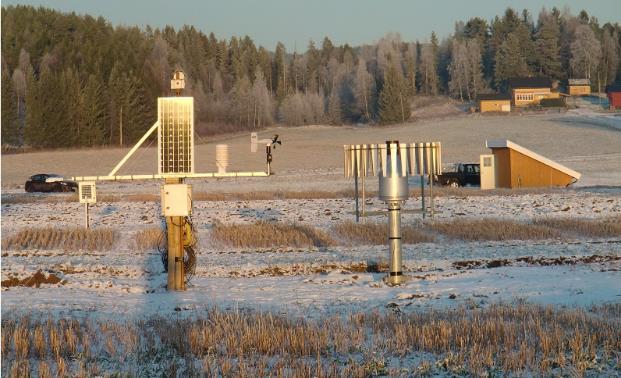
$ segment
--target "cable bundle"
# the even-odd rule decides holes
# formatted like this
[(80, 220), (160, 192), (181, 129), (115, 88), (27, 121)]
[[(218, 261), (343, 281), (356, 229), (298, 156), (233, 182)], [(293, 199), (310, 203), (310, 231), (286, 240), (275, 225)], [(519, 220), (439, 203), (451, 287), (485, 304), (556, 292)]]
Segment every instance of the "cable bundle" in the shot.
[[(184, 263), (185, 283), (188, 284), (195, 275), (196, 267), (196, 253), (195, 249), (197, 244), (196, 236), (196, 230), (191, 218), (192, 217), (185, 217), (183, 227), (184, 257)], [(167, 226), (164, 221), (164, 227), (158, 243), (158, 248), (165, 271), (168, 272), (168, 257)]]

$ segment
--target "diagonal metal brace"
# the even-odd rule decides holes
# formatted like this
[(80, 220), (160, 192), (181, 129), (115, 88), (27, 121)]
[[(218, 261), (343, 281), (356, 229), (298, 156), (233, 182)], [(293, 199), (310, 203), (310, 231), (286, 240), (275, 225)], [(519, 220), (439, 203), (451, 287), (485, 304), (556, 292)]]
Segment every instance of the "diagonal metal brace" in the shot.
[(107, 176), (115, 176), (116, 173), (126, 162), (134, 153), (144, 142), (159, 126), (159, 121), (157, 121), (143, 136), (129, 152), (125, 156), (113, 169)]

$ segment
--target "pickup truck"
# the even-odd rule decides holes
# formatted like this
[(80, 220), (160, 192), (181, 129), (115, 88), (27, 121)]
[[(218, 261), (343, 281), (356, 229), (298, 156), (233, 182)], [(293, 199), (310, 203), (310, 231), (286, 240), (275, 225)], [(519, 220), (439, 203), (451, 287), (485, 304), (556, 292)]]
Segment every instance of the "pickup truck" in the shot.
[(477, 163), (456, 163), (452, 171), (446, 171), (436, 177), (437, 184), (453, 187), (472, 186), (480, 186), (480, 165)]

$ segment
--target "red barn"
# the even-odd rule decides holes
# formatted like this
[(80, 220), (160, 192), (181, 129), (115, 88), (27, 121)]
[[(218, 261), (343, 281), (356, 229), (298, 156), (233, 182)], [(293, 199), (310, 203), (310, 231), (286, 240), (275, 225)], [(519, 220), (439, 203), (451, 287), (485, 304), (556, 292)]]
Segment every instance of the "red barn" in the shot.
[(606, 89), (607, 96), (609, 101), (609, 104), (611, 108), (621, 108), (621, 83), (615, 83), (615, 84), (607, 86)]

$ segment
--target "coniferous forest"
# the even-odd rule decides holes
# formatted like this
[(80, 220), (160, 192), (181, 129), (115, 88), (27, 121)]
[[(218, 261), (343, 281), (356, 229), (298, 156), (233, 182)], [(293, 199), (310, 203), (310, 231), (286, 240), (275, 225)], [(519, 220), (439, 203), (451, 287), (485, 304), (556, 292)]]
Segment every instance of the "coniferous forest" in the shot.
[(276, 123), (286, 125), (323, 124), (337, 125), (359, 123), (386, 124), (409, 120), (414, 96), (445, 95), (464, 101), (473, 101), (478, 94), (503, 91), (509, 78), (519, 76), (545, 76), (559, 83), (570, 77), (590, 79), (594, 92), (620, 77), (620, 47), (621, 27), (618, 23), (601, 25), (584, 10), (575, 16), (567, 10), (543, 9), (536, 15), (509, 9), (492, 20), (474, 18), (457, 23), (452, 34), (441, 41), (432, 30), (426, 40), (405, 42), (398, 34), (389, 34), (374, 43), (360, 46), (336, 45), (327, 38), (320, 41), (309, 41), (305, 51), (289, 51), (279, 42), (273, 52), (255, 44), (250, 36), (221, 39), (212, 33), (206, 34), (193, 27), (154, 29), (112, 25), (104, 19), (27, 6), (2, 7), (2, 145), (46, 148), (133, 144), (156, 120), (156, 97), (169, 94), (171, 73), (180, 68), (186, 73), (186, 94), (194, 96), (198, 132), (204, 134), (263, 128)]

